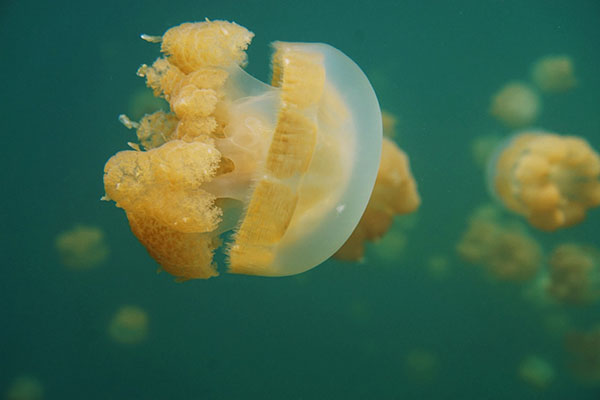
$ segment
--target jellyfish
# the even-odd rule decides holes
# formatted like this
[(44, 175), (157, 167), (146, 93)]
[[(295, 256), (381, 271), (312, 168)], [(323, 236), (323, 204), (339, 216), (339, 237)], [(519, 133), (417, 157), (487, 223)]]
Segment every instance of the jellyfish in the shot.
[(536, 355), (530, 355), (521, 360), (518, 369), (518, 375), (524, 382), (537, 389), (542, 390), (547, 389), (554, 380), (556, 374), (553, 366), (545, 359)]
[(60, 257), (61, 263), (66, 266), (73, 269), (89, 269), (99, 265), (107, 259), (109, 253), (109, 249), (104, 237), (104, 233), (99, 227), (91, 226), (77, 225), (71, 229), (63, 232), (58, 235), (55, 240), (55, 245)]
[(572, 243), (568, 243), (560, 245), (554, 249), (550, 255), (549, 262), (549, 278), (546, 287), (547, 291), (552, 298), (561, 303), (574, 304), (586, 304), (592, 302), (600, 297), (600, 252), (594, 248)]
[(8, 400), (41, 400), (44, 396), (44, 389), (42, 383), (35, 377), (27, 375), (22, 375), (15, 378), (6, 393), (5, 398)]
[(531, 225), (541, 230), (550, 231), (574, 225), (584, 220), (588, 209), (600, 205), (600, 157), (584, 139), (574, 136), (566, 136), (540, 131), (525, 131), (512, 137), (500, 147), (496, 157), (490, 161), (488, 179), (493, 192), (507, 208), (525, 217)]
[(365, 246), (365, 241), (371, 241), (381, 238), (389, 229), (393, 222), (394, 216), (408, 214), (413, 212), (420, 206), (420, 199), (415, 182), (410, 169), (408, 156), (392, 141), (384, 137), (381, 160), (374, 189), (366, 209), (358, 225), (346, 243), (335, 253), (334, 257), (341, 260), (350, 261), (360, 260), (364, 256)]
[(468, 227), (456, 247), (459, 256), (466, 261), (473, 264), (481, 265), (496, 279), (508, 281), (522, 281), (530, 279), (537, 273), (542, 261), (542, 253), (539, 245), (520, 225), (501, 219), (499, 211), (492, 206), (485, 206), (476, 210), (469, 219)]
[(600, 384), (600, 324), (598, 324), (590, 330), (573, 330), (567, 333), (565, 340), (565, 347), (570, 356), (569, 366), (575, 376), (584, 382), (591, 384)]
[(124, 209), (134, 234), (163, 269), (181, 280), (215, 277), (218, 273), (213, 257), (218, 248), (225, 253), (229, 272), (265, 276), (295, 275), (314, 267), (329, 258), (349, 237), (365, 209), (376, 178), (381, 153), (382, 119), (376, 96), (366, 76), (354, 62), (340, 51), (326, 44), (274, 42), (271, 86), (245, 73), (246, 49), (254, 35), (245, 28), (229, 21), (207, 21), (197, 23), (187, 23), (171, 28), (162, 37), (142, 36), (149, 42), (160, 42), (163, 55), (150, 66), (144, 65), (138, 71), (156, 95), (168, 100), (171, 111), (151, 114), (136, 122), (122, 115), (121, 120), (127, 127), (136, 129), (140, 144), (131, 144), (133, 150), (119, 152), (106, 162), (104, 180), (106, 198)]
[(414, 381), (421, 383), (427, 383), (433, 381), (438, 375), (441, 365), (439, 357), (436, 353), (429, 349), (417, 347), (410, 350), (406, 355), (404, 361), (406, 374)]
[(136, 344), (141, 342), (146, 338), (148, 330), (148, 317), (146, 311), (137, 306), (125, 305), (118, 309), (112, 318), (109, 324), (108, 331), (109, 335), (115, 342), (123, 344)]
[(491, 115), (510, 128), (519, 128), (528, 126), (536, 120), (540, 111), (541, 106), (539, 97), (528, 85), (518, 82), (510, 82), (498, 91), (492, 98), (492, 103), (490, 107), (490, 111)]
[(566, 55), (548, 55), (537, 60), (532, 67), (532, 79), (539, 89), (545, 92), (565, 92), (576, 86), (577, 80), (574, 75), (574, 68), (572, 58)]

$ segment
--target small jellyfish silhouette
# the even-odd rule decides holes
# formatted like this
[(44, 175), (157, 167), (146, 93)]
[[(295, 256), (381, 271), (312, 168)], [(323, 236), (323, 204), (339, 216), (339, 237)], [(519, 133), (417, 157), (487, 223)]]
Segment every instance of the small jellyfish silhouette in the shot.
[[(152, 66), (143, 65), (138, 72), (157, 95), (168, 100), (172, 112), (156, 112), (135, 123), (123, 115), (120, 120), (128, 127), (135, 128), (142, 147), (133, 143), (134, 150), (117, 153), (106, 163), (104, 179), (106, 197), (125, 210), (133, 232), (163, 269), (182, 280), (213, 277), (218, 274), (212, 258), (216, 249), (222, 247), (226, 253), (229, 272), (267, 276), (293, 275), (314, 267), (329, 258), (346, 240), (358, 222), (366, 206), (377, 175), (382, 139), (381, 115), (375, 94), (365, 75), (353, 61), (338, 50), (325, 44), (274, 42), (272, 86), (262, 83), (245, 72), (246, 52), (253, 34), (235, 23), (208, 20), (200, 23), (187, 23), (171, 28), (161, 37), (142, 36), (148, 41), (160, 43), (165, 57), (158, 58)], [(234, 232), (223, 237), (231, 242), (223, 245), (221, 233)]]
[(418, 193), (416, 184), (411, 172), (408, 157), (394, 142), (384, 137), (381, 162), (379, 168), (375, 185), (366, 209), (358, 225), (344, 245), (335, 253), (334, 257), (341, 260), (354, 261), (362, 259), (365, 251), (365, 241), (371, 241), (381, 238), (390, 228), (393, 222), (394, 216), (408, 214), (416, 210), (420, 204), (420, 197)]
[(108, 258), (109, 248), (105, 240), (103, 231), (99, 227), (78, 225), (71, 229), (63, 232), (58, 235), (55, 240), (55, 245), (60, 257), (61, 263), (66, 266), (73, 269), (89, 269), (98, 266)]
[(555, 248), (550, 255), (548, 263), (549, 270), (546, 288), (550, 296), (558, 302), (577, 305), (590, 303), (600, 298), (600, 252), (596, 249), (590, 246), (585, 246), (578, 244), (569, 243), (562, 244)]
[(526, 383), (539, 390), (546, 390), (554, 380), (556, 375), (554, 368), (550, 362), (540, 356), (534, 355), (530, 355), (521, 360), (518, 369), (518, 377)]
[(588, 209), (600, 205), (600, 157), (584, 139), (574, 136), (561, 136), (557, 134), (540, 131), (525, 131), (514, 136), (500, 146), (496, 156), (490, 162), (488, 170), (489, 183), (493, 192), (507, 208), (525, 217), (531, 225), (541, 230), (550, 231), (574, 225), (584, 220)]
[(596, 385), (600, 384), (600, 324), (588, 330), (573, 330), (568, 332), (565, 337), (565, 347), (569, 355), (568, 365), (576, 377), (585, 383)]
[(532, 78), (537, 87), (544, 92), (565, 92), (576, 86), (577, 80), (574, 74), (574, 68), (572, 58), (566, 55), (548, 55), (536, 61), (532, 67)]
[(510, 82), (500, 89), (492, 98), (492, 102), (490, 108), (491, 115), (508, 127), (513, 128), (519, 128), (526, 127), (532, 124), (537, 118), (541, 109), (541, 105), (539, 97), (531, 87), (523, 83), (517, 82)]
[(120, 308), (114, 315), (109, 323), (108, 332), (110, 337), (115, 341), (122, 344), (135, 344), (141, 342), (146, 338), (148, 330), (148, 317), (146, 311), (137, 306), (125, 305)]
[(457, 252), (461, 258), (470, 263), (483, 266), (495, 279), (506, 281), (523, 281), (531, 278), (537, 273), (542, 261), (542, 251), (538, 243), (527, 233), (523, 227), (508, 220), (502, 219), (499, 211), (492, 206), (483, 206), (475, 211), (470, 217), (467, 229), (462, 236), (456, 248)]

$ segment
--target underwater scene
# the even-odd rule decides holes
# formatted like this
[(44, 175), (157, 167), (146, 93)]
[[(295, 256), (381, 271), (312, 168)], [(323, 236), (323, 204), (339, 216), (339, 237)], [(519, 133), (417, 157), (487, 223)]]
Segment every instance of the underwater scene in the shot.
[(0, 295), (0, 397), (9, 399), (600, 399), (600, 22), (600, 2), (535, 0), (379, 1), (286, 1), (70, 2), (60, 1), (0, 2), (4, 87), (1, 111), (6, 145), (1, 149), (4, 187), (1, 237), (4, 275)]

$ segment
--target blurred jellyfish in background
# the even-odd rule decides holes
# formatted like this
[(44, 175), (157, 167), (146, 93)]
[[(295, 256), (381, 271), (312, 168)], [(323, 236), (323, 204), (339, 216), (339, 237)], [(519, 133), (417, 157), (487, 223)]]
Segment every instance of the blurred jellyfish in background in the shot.
[(106, 260), (109, 254), (109, 248), (105, 240), (104, 233), (99, 227), (91, 226), (78, 225), (69, 230), (61, 233), (55, 238), (55, 246), (58, 252), (62, 264), (73, 269), (89, 269), (98, 266)]
[(429, 349), (423, 348), (412, 348), (406, 355), (404, 361), (405, 371), (408, 377), (414, 381), (422, 384), (431, 383), (438, 376), (440, 368), (440, 361), (438, 355)]
[(394, 216), (408, 214), (416, 210), (420, 204), (420, 200), (415, 181), (411, 172), (408, 158), (404, 152), (391, 140), (384, 138), (381, 159), (374, 189), (366, 209), (358, 225), (344, 245), (335, 253), (334, 257), (341, 260), (354, 261), (362, 259), (365, 251), (365, 241), (373, 241), (382, 237), (390, 228), (394, 220)]
[(531, 75), (533, 81), (539, 89), (545, 92), (564, 92), (570, 90), (577, 84), (577, 80), (574, 74), (574, 67), (572, 59), (566, 55), (548, 55), (537, 60), (533, 65)]
[(525, 131), (510, 138), (504, 143), (490, 163), (488, 178), (490, 186), (494, 193), (507, 208), (525, 217), (532, 226), (547, 232), (577, 224), (585, 218), (587, 209), (600, 206), (600, 157), (584, 139), (574, 136), (561, 136), (557, 134), (540, 131)]
[(547, 290), (550, 296), (558, 302), (577, 305), (588, 304), (600, 298), (600, 253), (597, 249), (587, 246), (569, 243), (560, 245), (554, 249), (550, 255), (548, 263), (549, 269)]
[(510, 82), (503, 87), (492, 97), (490, 109), (491, 115), (509, 128), (521, 128), (529, 126), (536, 121), (541, 109), (541, 102), (539, 97), (533, 89), (529, 85), (518, 82)]
[(26, 375), (22, 375), (15, 378), (8, 389), (5, 395), (5, 400), (41, 400), (44, 396), (44, 388), (40, 381), (35, 377)]
[(493, 206), (484, 206), (479, 208), (470, 216), (467, 229), (463, 234), (456, 247), (457, 252), (462, 259), (472, 264), (482, 265), (495, 279), (510, 281), (523, 281), (531, 278), (537, 274), (542, 262), (542, 251), (539, 245), (526, 231), (520, 224), (502, 218), (499, 210)]
[(146, 311), (137, 306), (129, 305), (123, 305), (113, 316), (108, 327), (108, 332), (111, 339), (118, 343), (125, 344), (136, 344), (141, 342), (146, 338), (148, 331), (148, 317)]
[(518, 375), (524, 382), (537, 389), (542, 390), (547, 389), (554, 380), (556, 375), (554, 367), (545, 359), (536, 355), (529, 355), (520, 362), (518, 368)]
[(575, 330), (568, 332), (565, 338), (565, 346), (569, 356), (568, 365), (576, 377), (585, 383), (597, 385), (600, 384), (600, 325), (596, 325), (595, 327), (587, 331)]
[(133, 233), (162, 268), (180, 280), (208, 278), (219, 275), (213, 257), (218, 248), (227, 254), (228, 272), (265, 276), (295, 275), (314, 267), (329, 258), (349, 237), (365, 209), (376, 178), (381, 153), (382, 119), (376, 96), (366, 76), (353, 61), (337, 49), (324, 44), (274, 42), (271, 86), (260, 81), (242, 70), (247, 61), (246, 50), (255, 34), (235, 23), (207, 20), (203, 22), (181, 24), (170, 29), (161, 37), (142, 35), (145, 40), (161, 44), (162, 55), (151, 66), (143, 65), (138, 71), (155, 94), (168, 101), (172, 112), (158, 111), (135, 122), (123, 115), (120, 119), (128, 127), (136, 129), (141, 145), (129, 144), (135, 151), (122, 151), (110, 158), (105, 166), (104, 182), (107, 200), (112, 200), (125, 211)]

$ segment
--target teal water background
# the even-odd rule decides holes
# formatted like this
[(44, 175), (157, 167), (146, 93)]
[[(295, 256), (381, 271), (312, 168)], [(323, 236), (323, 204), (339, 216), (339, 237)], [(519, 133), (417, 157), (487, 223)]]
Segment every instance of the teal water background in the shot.
[[(600, 399), (600, 387), (580, 384), (570, 372), (562, 338), (548, 333), (542, 326), (543, 311), (522, 299), (520, 285), (499, 284), (457, 258), (454, 249), (472, 209), (489, 200), (482, 171), (472, 160), (469, 147), (473, 138), (492, 132), (509, 133), (488, 115), (489, 97), (510, 79), (528, 80), (530, 64), (543, 55), (564, 53), (573, 56), (580, 85), (569, 93), (543, 97), (543, 110), (537, 125), (553, 131), (585, 137), (597, 151), (600, 147), (600, 5), (597, 1), (304, 1), (59, 2), (0, 2), (2, 149), (1, 243), (3, 277), (0, 284), (0, 392), (4, 392), (14, 377), (23, 373), (34, 375), (44, 384), (47, 399), (419, 399)], [(219, 278), (177, 284), (168, 274), (155, 274), (156, 265), (130, 231), (123, 211), (101, 200), (103, 163), (135, 136), (118, 122), (117, 115), (128, 111), (131, 96), (145, 85), (134, 71), (158, 57), (158, 46), (139, 40), (140, 33), (161, 34), (172, 25), (206, 18), (233, 20), (256, 33), (249, 51), (248, 72), (266, 81), (269, 77), (270, 41), (326, 42), (340, 49), (358, 63), (372, 81), (382, 106), (400, 118), (397, 140), (409, 156), (423, 202), (405, 248), (382, 263), (372, 254), (363, 265), (330, 261), (298, 277), (270, 279), (222, 274)], [(104, 265), (91, 271), (71, 271), (61, 266), (53, 243), (56, 235), (78, 223), (97, 225), (105, 231), (112, 254)], [(105, 326), (121, 304), (138, 304), (150, 314), (149, 336), (145, 342), (129, 347), (110, 342)], [(519, 380), (515, 371), (521, 359), (531, 353), (543, 355), (555, 365), (557, 377), (548, 390), (539, 392)], [(594, 210), (582, 225), (554, 234), (535, 233), (547, 252), (556, 243), (574, 241), (599, 246), (600, 210)], [(422, 383), (406, 372), (405, 357), (414, 348), (426, 348), (438, 356), (438, 370), (433, 378)], [(599, 322), (598, 305), (563, 310), (577, 327), (587, 328)], [(434, 280), (424, 267), (431, 254), (444, 254), (451, 262), (447, 279)]]

